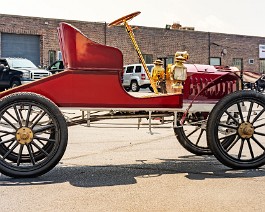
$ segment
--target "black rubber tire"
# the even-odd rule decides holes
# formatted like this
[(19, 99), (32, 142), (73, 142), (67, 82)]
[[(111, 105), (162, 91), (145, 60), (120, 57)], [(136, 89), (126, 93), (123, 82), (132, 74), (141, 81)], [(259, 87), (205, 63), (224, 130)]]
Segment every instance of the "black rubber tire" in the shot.
[(130, 91), (130, 87), (124, 87), (124, 88), (128, 93)]
[[(181, 127), (173, 128), (174, 130), (175, 135), (181, 145), (188, 151), (196, 155), (212, 155), (212, 152), (208, 146), (207, 147), (206, 134), (205, 129), (200, 128), (200, 126), (192, 132), (187, 135), (186, 136), (185, 130), (184, 128), (188, 127), (184, 125)], [(191, 140), (189, 136), (197, 131), (197, 129), (200, 130), (200, 131), (199, 135), (195, 141)], [(180, 126), (179, 122), (177, 122), (177, 125)]]
[(132, 91), (133, 92), (138, 92), (140, 90), (140, 86), (138, 85), (137, 81), (132, 81), (131, 84), (130, 88)]
[(10, 87), (13, 88), (21, 85), (21, 83), (19, 81), (15, 80), (13, 82), (12, 80)]
[[(265, 107), (265, 96), (255, 91), (247, 91), (243, 90), (227, 95), (217, 103), (209, 115), (207, 126), (207, 139), (208, 145), (218, 160), (226, 166), (236, 169), (250, 169), (257, 168), (265, 164), (265, 138), (264, 140), (265, 132), (264, 115)], [(233, 118), (233, 113), (238, 113), (238, 118)], [(227, 142), (223, 139), (232, 138)], [(228, 117), (232, 123), (228, 123)]]
[[(68, 135), (67, 125), (63, 115), (57, 106), (47, 98), (34, 93), (22, 92), (24, 93), (15, 93), (5, 97), (0, 100), (0, 121), (4, 127), (0, 127), (0, 172), (11, 177), (37, 177), (49, 171), (58, 164), (64, 153), (67, 145)], [(17, 137), (18, 132), (24, 128), (30, 129), (33, 135), (33, 139), (26, 144), (22, 144)]]
[(152, 86), (150, 84), (149, 89), (151, 92), (154, 92), (154, 90)]
[[(176, 137), (181, 145), (189, 152), (199, 156), (204, 155), (213, 155), (212, 151), (208, 145), (206, 133), (206, 127), (201, 127), (200, 125), (194, 126), (196, 125), (192, 126), (196, 128), (189, 131), (188, 134), (184, 128), (188, 127), (192, 127), (189, 125), (190, 126), (183, 125), (182, 127), (174, 128), (174, 132)], [(225, 145), (235, 138), (233, 137), (225, 139), (222, 143), (222, 145)], [(197, 137), (192, 139), (193, 138), (189, 136), (195, 136), (193, 135), (197, 135)], [(180, 125), (178, 121), (177, 123), (178, 127)]]

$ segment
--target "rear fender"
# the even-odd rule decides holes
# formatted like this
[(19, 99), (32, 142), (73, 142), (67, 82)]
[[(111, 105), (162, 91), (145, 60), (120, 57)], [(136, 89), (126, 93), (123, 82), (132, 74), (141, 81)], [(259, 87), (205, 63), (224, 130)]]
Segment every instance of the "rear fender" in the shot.
[(139, 77), (132, 77), (131, 80), (131, 82), (136, 81), (138, 84), (139, 86), (140, 81)]

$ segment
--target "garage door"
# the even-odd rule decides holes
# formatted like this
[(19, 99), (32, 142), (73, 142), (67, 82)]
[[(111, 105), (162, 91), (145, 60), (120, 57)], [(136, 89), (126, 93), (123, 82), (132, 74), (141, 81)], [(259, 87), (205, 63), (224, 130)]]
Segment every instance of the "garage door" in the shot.
[(19, 57), (26, 58), (30, 60), (36, 65), (40, 65), (40, 36), (34, 35), (25, 35), (17, 34), (1, 33), (1, 56), (4, 57)]

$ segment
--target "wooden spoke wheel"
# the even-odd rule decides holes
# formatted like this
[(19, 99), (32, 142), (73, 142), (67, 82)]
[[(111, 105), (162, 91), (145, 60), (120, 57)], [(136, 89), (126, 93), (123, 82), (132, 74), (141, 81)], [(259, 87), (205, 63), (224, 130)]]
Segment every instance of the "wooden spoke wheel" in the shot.
[(57, 164), (63, 155), (67, 146), (68, 132), (66, 122), (60, 110), (56, 105), (46, 98), (40, 95), (32, 93), (15, 93), (1, 99), (0, 104), (0, 172), (11, 177), (35, 177), (43, 174), (49, 171)]
[[(211, 155), (213, 154), (207, 143), (206, 131), (207, 121), (208, 112), (206, 113), (198, 112), (192, 114), (193, 118), (190, 118), (194, 121), (186, 125), (184, 122), (184, 125), (180, 127), (174, 128), (174, 130), (176, 137), (181, 145), (187, 150), (192, 153), (196, 155)], [(234, 137), (231, 137), (227, 138), (222, 141), (222, 145), (226, 145), (231, 139), (234, 139)], [(180, 125), (178, 121), (176, 125)]]
[[(174, 132), (180, 144), (187, 150), (192, 153), (196, 155), (211, 155), (212, 153), (207, 144), (206, 135), (206, 120), (202, 120), (195, 123), (189, 125), (185, 125), (185, 124), (181, 127), (174, 128)], [(178, 121), (177, 125), (180, 125)]]
[(141, 13), (142, 12), (137, 11), (139, 12), (135, 12), (128, 15), (122, 17), (108, 24), (109, 27), (114, 26), (122, 25), (125, 21), (129, 21)]
[(237, 92), (227, 95), (216, 104), (209, 116), (206, 129), (208, 146), (209, 146), (213, 153), (220, 162), (229, 167), (237, 169), (246, 169), (257, 168), (265, 164), (265, 138), (264, 140), (265, 132), (265, 96), (255, 91), (237, 91)]

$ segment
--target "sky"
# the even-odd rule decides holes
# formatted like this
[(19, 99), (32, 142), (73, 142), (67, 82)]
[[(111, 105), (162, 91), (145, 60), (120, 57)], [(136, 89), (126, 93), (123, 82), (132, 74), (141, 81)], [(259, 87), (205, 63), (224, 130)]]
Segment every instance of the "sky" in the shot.
[(6, 14), (39, 17), (96, 22), (105, 22), (109, 23), (123, 16), (138, 11), (142, 13), (128, 23), (134, 25), (141, 26), (165, 28), (167, 24), (179, 23), (183, 26), (194, 27), (196, 31), (216, 32), (221, 33), (235, 34), (265, 37), (265, 0), (218, 0), (163, 0), (160, 1), (152, 0), (65, 0), (0, 0), (0, 14)]

